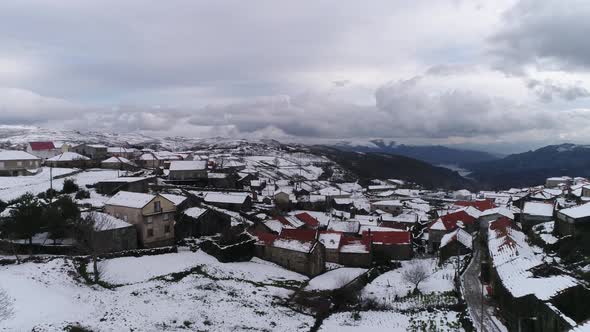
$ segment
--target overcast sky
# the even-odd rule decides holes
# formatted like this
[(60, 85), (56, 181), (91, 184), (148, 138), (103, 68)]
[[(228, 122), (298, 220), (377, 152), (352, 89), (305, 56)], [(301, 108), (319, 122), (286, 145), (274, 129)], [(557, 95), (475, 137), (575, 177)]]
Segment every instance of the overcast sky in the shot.
[(223, 1), (150, 1), (2, 0), (0, 6), (0, 124), (22, 124), (108, 131), (143, 131), (154, 135), (217, 136), (311, 141), (358, 140), (389, 138), (409, 144), (443, 144), (510, 152), (557, 142), (590, 143), (590, 43), (587, 35), (590, 30), (590, 1), (463, 1), (459, 0), (415, 1), (376, 0), (372, 1)]

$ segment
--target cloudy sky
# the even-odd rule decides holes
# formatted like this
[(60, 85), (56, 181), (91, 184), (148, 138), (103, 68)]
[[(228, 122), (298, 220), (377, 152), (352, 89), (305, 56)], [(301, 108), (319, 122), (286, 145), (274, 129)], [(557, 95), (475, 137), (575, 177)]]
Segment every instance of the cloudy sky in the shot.
[(363, 1), (214, 1), (54, 0), (50, 1), (2, 0), (0, 10), (0, 123), (34, 125), (119, 132), (131, 130), (157, 135), (219, 136), (327, 142), (341, 140), (361, 141), (373, 138), (389, 138), (409, 144), (444, 144), (506, 152), (518, 151), (551, 143), (566, 142), (590, 143), (590, 44), (586, 33), (590, 30), (590, 1), (486, 1), (403, 1), (387, 0)]

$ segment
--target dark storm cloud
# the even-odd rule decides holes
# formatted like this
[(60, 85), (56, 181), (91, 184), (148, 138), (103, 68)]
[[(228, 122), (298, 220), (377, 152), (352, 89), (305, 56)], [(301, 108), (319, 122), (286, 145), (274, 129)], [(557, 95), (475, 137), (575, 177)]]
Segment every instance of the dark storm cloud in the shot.
[(493, 53), (500, 57), (499, 68), (514, 72), (521, 72), (524, 65), (534, 65), (545, 69), (590, 70), (590, 43), (586, 42), (590, 28), (590, 2), (583, 0), (564, 1), (558, 0), (537, 1), (533, 0), (522, 0), (504, 14), (504, 18), (501, 29), (491, 37)]

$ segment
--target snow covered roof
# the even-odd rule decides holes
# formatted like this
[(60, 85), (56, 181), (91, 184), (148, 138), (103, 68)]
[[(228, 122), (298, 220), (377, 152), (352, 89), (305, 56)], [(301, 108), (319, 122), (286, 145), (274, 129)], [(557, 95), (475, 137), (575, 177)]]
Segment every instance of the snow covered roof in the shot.
[(326, 249), (338, 249), (340, 246), (340, 242), (342, 237), (342, 233), (336, 232), (320, 232), (319, 239), (319, 241), (323, 244)]
[(81, 215), (82, 218), (86, 218), (90, 216), (94, 217), (95, 225), (95, 231), (102, 231), (116, 229), (124, 228), (132, 226), (132, 224), (120, 219), (105, 213), (99, 212), (82, 212)]
[(310, 252), (313, 247), (314, 242), (302, 242), (297, 240), (283, 239), (279, 238), (273, 242), (273, 246), (279, 248), (302, 252)]
[(111, 205), (134, 208), (143, 208), (157, 196), (149, 194), (123, 191), (120, 191), (104, 203), (107, 205)]
[(119, 153), (133, 153), (138, 151), (137, 149), (133, 148), (115, 147), (108, 147), (107, 150), (108, 153), (116, 154)]
[(549, 217), (553, 215), (553, 211), (554, 209), (553, 204), (544, 203), (540, 202), (525, 202), (523, 210), (523, 214), (525, 214), (537, 216), (545, 216)]
[(113, 156), (101, 162), (104, 163), (110, 163), (121, 164), (136, 165), (128, 159), (123, 157), (115, 157)]
[(33, 155), (23, 151), (9, 150), (2, 150), (4, 151), (0, 151), (0, 161), (22, 160), (39, 160), (39, 158)]
[(508, 208), (504, 207), (498, 207), (496, 208), (488, 209), (482, 212), (480, 216), (482, 217), (496, 215), (496, 214), (507, 217), (507, 218), (514, 219), (514, 214)]
[(65, 152), (63, 153), (48, 159), (46, 160), (51, 161), (65, 161), (84, 160), (89, 160), (91, 159), (87, 157), (74, 152)]
[(269, 219), (271, 220), (264, 221), (264, 225), (266, 226), (274, 232), (279, 233), (281, 233), (282, 229), (285, 228), (292, 228), (292, 226), (283, 224), (279, 220), (273, 219)]
[(99, 182), (106, 182), (106, 183), (110, 182), (117, 183), (121, 182), (130, 183), (147, 180), (148, 179), (154, 179), (151, 177), (117, 177), (119, 178), (107, 179), (102, 180)]
[(441, 239), (440, 248), (444, 247), (453, 241), (457, 241), (462, 244), (466, 247), (470, 249), (472, 249), (472, 236), (468, 233), (462, 229), (458, 228), (457, 229), (451, 232), (444, 235)]
[(581, 218), (590, 217), (590, 203), (585, 204), (574, 207), (560, 210), (559, 213), (572, 218), (577, 219)]
[(185, 201), (186, 201), (187, 197), (181, 195), (169, 194), (159, 194), (163, 197), (167, 199), (177, 206), (181, 204)]
[(208, 210), (205, 208), (196, 207), (192, 207), (182, 212), (187, 216), (190, 217), (197, 219), (198, 218), (206, 212)]
[(235, 193), (213, 192), (207, 192), (204, 197), (204, 201), (208, 203), (214, 203), (237, 204), (243, 204), (246, 200), (249, 195), (246, 193)]
[(205, 161), (199, 160), (187, 161), (181, 160), (183, 161), (172, 161), (170, 164), (170, 171), (181, 171), (202, 170), (206, 170), (207, 166), (207, 162)]
[(566, 289), (578, 285), (576, 280), (568, 275), (560, 273), (553, 273), (545, 276), (535, 275), (534, 269), (543, 267), (544, 263), (541, 255), (536, 254), (526, 241), (526, 235), (522, 232), (513, 227), (501, 225), (499, 226), (494, 223), (490, 223), (490, 229), (488, 233), (488, 245), (489, 253), (500, 280), (506, 289), (516, 298), (528, 295), (533, 295), (540, 300), (549, 300), (554, 296)]
[(354, 220), (350, 220), (348, 221), (331, 221), (328, 226), (328, 230), (337, 232), (354, 233), (358, 233), (360, 229), (360, 225), (359, 221)]
[(402, 202), (399, 200), (383, 200), (379, 201), (376, 201), (371, 203), (372, 205), (377, 206), (403, 206)]

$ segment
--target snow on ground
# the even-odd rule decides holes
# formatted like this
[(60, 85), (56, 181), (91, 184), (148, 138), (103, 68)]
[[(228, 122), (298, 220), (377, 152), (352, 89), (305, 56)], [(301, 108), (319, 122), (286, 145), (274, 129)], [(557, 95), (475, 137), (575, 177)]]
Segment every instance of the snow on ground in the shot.
[(547, 244), (552, 245), (550, 244), (555, 244), (559, 239), (553, 235), (555, 221), (550, 221), (548, 222), (540, 223), (540, 224), (533, 226), (533, 231)]
[[(166, 269), (156, 271), (151, 267), (169, 260), (182, 261), (182, 257), (188, 261), (180, 264), (187, 267), (196, 261), (208, 265), (217, 274), (213, 276), (203, 273), (169, 275), (167, 279), (159, 278), (110, 289), (87, 285), (76, 278), (77, 274), (69, 258), (57, 258), (45, 263), (29, 263), (0, 267), (0, 285), (14, 301), (14, 313), (11, 318), (0, 325), (0, 331), (60, 331), (69, 324), (78, 324), (95, 331), (158, 331), (215, 330), (219, 331), (256, 330), (309, 331), (314, 321), (313, 317), (294, 311), (280, 304), (293, 291), (276, 284), (260, 284), (241, 277), (253, 275), (261, 280), (266, 276), (288, 280), (295, 275), (297, 281), (304, 281), (305, 277), (261, 261), (222, 264), (204, 253), (194, 253), (196, 258), (189, 257), (190, 252), (174, 254), (142, 257), (143, 265), (135, 264), (125, 267), (122, 261), (113, 260), (111, 268), (118, 264), (131, 274), (118, 277), (144, 281)], [(131, 269), (140, 269), (147, 274), (143, 276)], [(173, 258), (169, 255), (177, 255), (181, 258)], [(220, 278), (222, 274), (228, 278)]]
[(330, 332), (369, 331), (373, 332), (424, 331), (463, 331), (458, 321), (457, 312), (447, 311), (435, 310), (431, 312), (423, 311), (412, 313), (402, 313), (394, 311), (377, 311), (355, 312), (342, 312), (329, 316), (323, 323), (319, 331), (324, 332)]
[[(50, 188), (50, 173), (49, 168), (44, 167), (40, 173), (32, 176), (6, 177), (0, 177), (0, 200), (7, 201), (17, 198), (28, 192), (34, 194), (44, 192)], [(83, 188), (88, 184), (94, 184), (103, 180), (117, 178), (117, 170), (97, 170), (90, 170), (79, 173), (66, 178), (71, 178), (75, 180), (78, 185)], [(77, 169), (53, 168), (53, 177), (73, 173)], [(53, 188), (59, 191), (63, 189), (64, 178), (53, 180)]]
[(325, 273), (318, 276), (310, 280), (305, 290), (310, 291), (316, 291), (331, 290), (338, 289), (344, 286), (367, 271), (367, 269), (359, 268), (340, 268)]
[(424, 265), (429, 276), (427, 279), (419, 284), (419, 289), (423, 294), (447, 292), (454, 289), (453, 280), (455, 272), (455, 267), (451, 264), (447, 262), (442, 267), (438, 267), (436, 258), (431, 258), (427, 259), (416, 259), (409, 261), (402, 261), (402, 267), (382, 274), (365, 287), (362, 292), (363, 297), (372, 298), (384, 304), (389, 304), (398, 298), (406, 296), (414, 289), (414, 285), (403, 279), (403, 275), (404, 271), (412, 267), (415, 262), (419, 262)]

